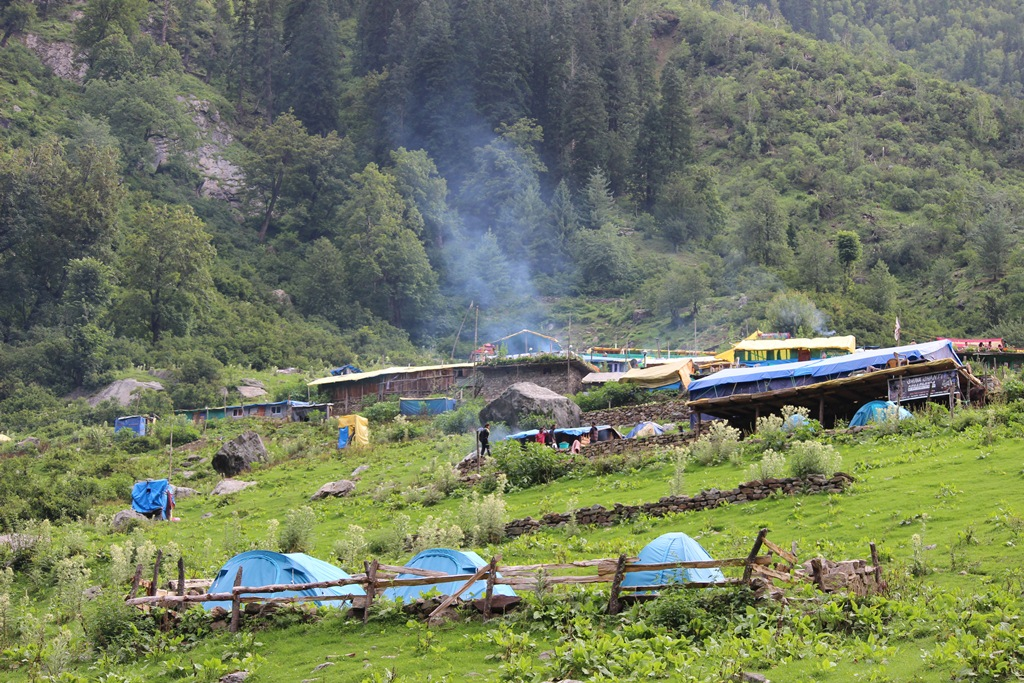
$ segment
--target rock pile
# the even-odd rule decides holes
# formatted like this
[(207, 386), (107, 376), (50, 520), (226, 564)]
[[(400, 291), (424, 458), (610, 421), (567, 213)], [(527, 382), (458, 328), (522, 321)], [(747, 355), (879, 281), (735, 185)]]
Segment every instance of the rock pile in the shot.
[(643, 421), (688, 423), (690, 415), (690, 410), (686, 405), (686, 401), (682, 399), (645, 404), (636, 406), (625, 406), (602, 410), (591, 411), (584, 413), (583, 418), (585, 423), (607, 424), (615, 426), (622, 425), (632, 425)]
[[(879, 582), (880, 574), (874, 566), (869, 565), (863, 560), (847, 560), (836, 562), (819, 557), (806, 561), (797, 572), (814, 581), (824, 592), (851, 592), (861, 596), (877, 593), (884, 588), (884, 582)], [(815, 569), (816, 563), (818, 567), (817, 573)]]
[[(666, 496), (656, 502), (637, 505), (623, 505), (616, 503), (611, 510), (599, 505), (579, 509), (574, 512), (576, 524), (590, 526), (610, 526), (624, 522), (641, 515), (660, 517), (680, 512), (710, 509), (726, 503), (739, 503), (763, 499), (774, 494), (792, 495), (797, 494), (840, 493), (855, 479), (844, 473), (837, 473), (830, 478), (820, 475), (812, 475), (802, 478), (768, 479), (741, 484), (738, 488), (722, 491), (715, 489), (703, 491), (694, 496)], [(529, 517), (511, 521), (505, 527), (506, 536), (514, 538), (541, 528), (563, 526), (570, 521), (570, 513), (547, 513), (539, 521)]]

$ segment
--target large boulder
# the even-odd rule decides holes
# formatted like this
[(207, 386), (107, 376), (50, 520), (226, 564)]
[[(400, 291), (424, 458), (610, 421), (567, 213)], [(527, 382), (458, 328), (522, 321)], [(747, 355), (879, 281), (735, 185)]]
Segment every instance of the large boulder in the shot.
[(233, 477), (242, 472), (250, 470), (252, 462), (264, 462), (267, 458), (267, 451), (258, 433), (249, 430), (223, 445), (214, 456), (212, 460), (212, 467), (221, 475), (227, 477)]
[(256, 485), (256, 482), (250, 482), (232, 479), (224, 479), (218, 483), (210, 493), (211, 496), (228, 495), (241, 491), (249, 487)]
[(126, 509), (116, 513), (112, 519), (111, 526), (116, 531), (121, 531), (126, 530), (141, 523), (145, 523), (149, 521), (145, 516), (131, 509)]
[(582, 425), (582, 413), (579, 407), (570, 399), (546, 388), (529, 382), (515, 383), (507, 389), (496, 399), (487, 405), (480, 413), (481, 422), (503, 422), (511, 428), (517, 428), (522, 420), (532, 414), (544, 415), (546, 420), (560, 427), (577, 427)]

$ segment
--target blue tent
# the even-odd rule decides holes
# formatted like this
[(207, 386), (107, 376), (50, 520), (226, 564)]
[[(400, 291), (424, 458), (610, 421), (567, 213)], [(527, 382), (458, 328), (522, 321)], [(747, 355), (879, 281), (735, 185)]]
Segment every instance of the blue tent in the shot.
[(786, 419), (782, 426), (782, 430), (788, 432), (796, 430), (810, 425), (810, 421), (805, 417), (798, 413), (794, 413)]
[(854, 415), (849, 424), (850, 427), (859, 426), (864, 426), (871, 422), (879, 422), (887, 420), (887, 412), (898, 409), (898, 416), (900, 420), (914, 417), (910, 412), (891, 401), (872, 401), (863, 405)]
[(638, 436), (645, 436), (660, 435), (664, 434), (664, 428), (660, 425), (654, 422), (649, 421), (645, 421), (637, 424), (625, 437), (627, 439), (635, 438)]
[[(713, 559), (699, 543), (683, 532), (665, 533), (649, 543), (639, 552), (639, 559), (641, 564), (655, 564), (684, 561), (708, 561)], [(702, 583), (721, 582), (726, 579), (719, 568), (701, 569), (689, 568), (634, 572), (625, 574), (622, 586), (651, 586), (691, 582)]]
[(146, 436), (146, 419), (144, 416), (136, 415), (134, 416), (125, 416), (116, 418), (114, 424), (114, 431), (117, 433), (125, 429), (132, 431), (139, 436)]
[(399, 398), (399, 404), (400, 414), (408, 416), (416, 416), (435, 415), (455, 410), (456, 408), (456, 400), (452, 398)]
[[(443, 572), (450, 575), (471, 575), (488, 563), (473, 551), (460, 551), (442, 548), (435, 548), (422, 551), (404, 565), (416, 569)], [(405, 604), (419, 599), (421, 595), (435, 589), (446, 595), (450, 595), (458, 590), (467, 580), (424, 586), (409, 586), (388, 588), (383, 591), (383, 596), (392, 600), (402, 599)], [(460, 599), (471, 600), (485, 597), (486, 581), (480, 579), (460, 595)], [(507, 585), (494, 585), (493, 595), (501, 596), (516, 597), (515, 592)], [(398, 579), (418, 578), (415, 574), (399, 574)]]
[(168, 499), (171, 495), (170, 486), (167, 479), (140, 481), (135, 483), (132, 489), (132, 509), (141, 514), (157, 516), (161, 519), (166, 519), (165, 511)]
[[(231, 593), (238, 567), (242, 567), (242, 585), (249, 587), (283, 584), (309, 583), (349, 578), (349, 574), (335, 566), (302, 553), (282, 554), (270, 551), (254, 550), (241, 553), (230, 559), (219, 571), (209, 589), (209, 593)], [(243, 594), (269, 597), (339, 595), (363, 596), (365, 592), (360, 585), (347, 585), (327, 588), (309, 589), (301, 591), (285, 591), (266, 594)], [(218, 606), (230, 610), (232, 604), (227, 601), (202, 603), (207, 612)], [(335, 600), (328, 605), (338, 605)]]

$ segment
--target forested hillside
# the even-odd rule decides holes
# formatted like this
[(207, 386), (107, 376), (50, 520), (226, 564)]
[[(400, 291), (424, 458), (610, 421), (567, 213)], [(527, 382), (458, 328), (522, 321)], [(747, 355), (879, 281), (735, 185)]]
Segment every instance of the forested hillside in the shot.
[[(791, 18), (812, 16), (787, 5), (740, 12), (681, 3), (544, 0), (505, 2), (293, 0), (88, 0), (83, 4), (0, 0), (4, 33), (0, 70), (0, 412), (53, 403), (73, 388), (93, 387), (130, 366), (171, 368), (178, 380), (201, 389), (178, 394), (182, 401), (213, 402), (221, 365), (317, 367), (354, 361), (367, 367), (468, 354), (472, 337), (455, 338), (472, 301), (478, 307), (481, 342), (528, 325), (563, 333), (572, 317), (574, 346), (617, 341), (713, 347), (757, 326), (796, 332), (838, 331), (883, 344), (899, 314), (906, 338), (992, 332), (1024, 344), (1024, 271), (1016, 245), (1024, 196), (1024, 106), (930, 74), (924, 68), (1013, 94), (1021, 65), (1010, 66), (999, 89), (989, 71), (996, 48), (978, 38), (986, 59), (977, 72), (954, 74), (955, 55), (922, 38), (913, 59), (922, 70), (898, 63), (873, 40), (819, 42), (788, 27), (833, 40), (877, 17), (879, 42), (903, 11), (822, 6), (812, 27)], [(913, 18), (941, 36), (953, 13), (924, 3)], [(1005, 31), (991, 36), (1011, 61), (1018, 55)]]

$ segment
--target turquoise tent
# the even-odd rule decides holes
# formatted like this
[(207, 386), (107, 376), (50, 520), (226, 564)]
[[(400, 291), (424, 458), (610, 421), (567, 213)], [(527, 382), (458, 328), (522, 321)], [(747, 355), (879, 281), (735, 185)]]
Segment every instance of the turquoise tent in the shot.
[[(442, 572), (449, 575), (471, 575), (488, 563), (473, 551), (460, 551), (442, 548), (435, 548), (422, 551), (404, 565), (413, 569)], [(447, 583), (423, 586), (404, 586), (388, 588), (383, 591), (383, 596), (392, 600), (402, 599), (405, 604), (419, 599), (421, 595), (435, 589), (445, 595), (450, 595), (458, 590), (467, 580), (460, 580)], [(471, 600), (485, 597), (486, 581), (480, 579), (460, 595), (460, 599)], [(508, 585), (494, 585), (493, 595), (500, 596), (516, 597), (515, 593)], [(419, 578), (416, 574), (399, 574), (398, 579)]]
[[(242, 586), (253, 587), (280, 584), (290, 584), (309, 583), (349, 578), (349, 574), (335, 566), (302, 553), (282, 554), (270, 551), (252, 550), (235, 555), (220, 569), (209, 589), (209, 593), (231, 593), (238, 567), (242, 567)], [(366, 594), (360, 585), (341, 586), (297, 591), (285, 591), (266, 594), (242, 594), (269, 597), (335, 595), (346, 595), (361, 596)], [(207, 612), (218, 606), (230, 610), (232, 604), (227, 601), (202, 603)], [(329, 605), (339, 605), (339, 601), (330, 601)]]
[(889, 413), (894, 410), (898, 410), (898, 416), (899, 420), (911, 418), (914, 417), (910, 412), (891, 401), (872, 401), (863, 405), (854, 415), (849, 424), (850, 427), (859, 426), (865, 426), (871, 422), (882, 422), (886, 420)]
[[(652, 541), (639, 552), (639, 564), (655, 564), (686, 561), (709, 561), (713, 559), (699, 543), (683, 532), (665, 533)], [(726, 579), (719, 568), (699, 569), (687, 568), (627, 573), (621, 586), (651, 586), (693, 582), (702, 583), (722, 582)]]

